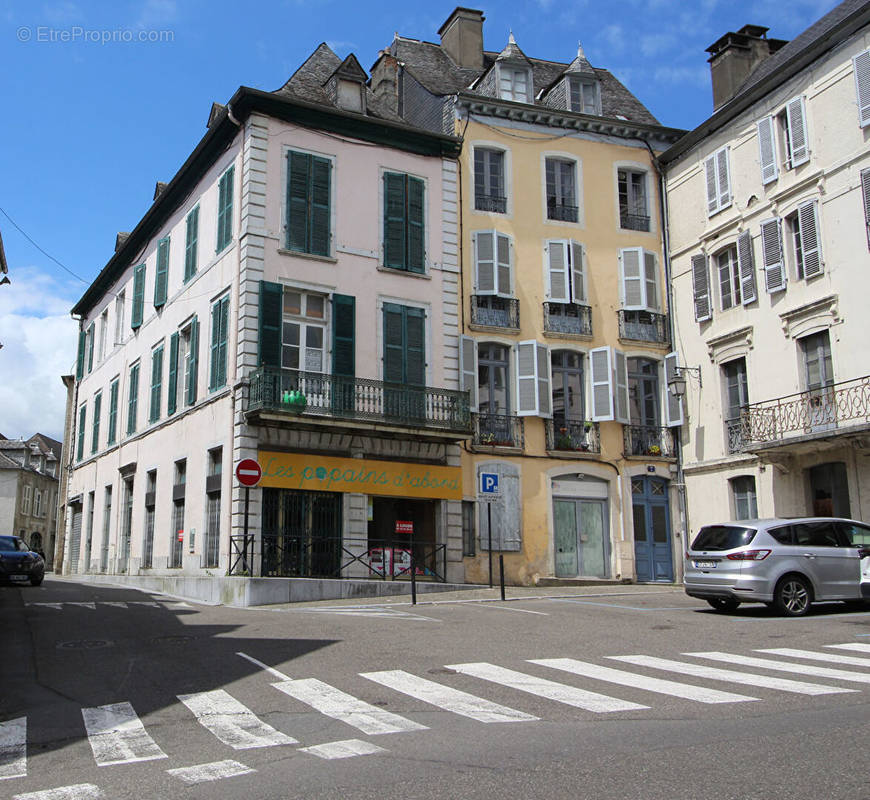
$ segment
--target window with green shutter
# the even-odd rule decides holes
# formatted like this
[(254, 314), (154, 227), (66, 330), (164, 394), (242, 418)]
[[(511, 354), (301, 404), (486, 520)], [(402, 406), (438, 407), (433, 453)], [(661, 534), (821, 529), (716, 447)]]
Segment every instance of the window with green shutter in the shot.
[(199, 206), (196, 206), (188, 215), (186, 219), (185, 265), (184, 274), (184, 283), (188, 282), (196, 273), (197, 269), (198, 223)]
[(164, 347), (162, 345), (153, 350), (152, 355), (152, 368), (149, 422), (154, 423), (160, 418), (160, 411), (162, 391), (162, 383), (163, 363)]
[(332, 371), (334, 375), (351, 377), (355, 376), (355, 297), (335, 294), (332, 299), (333, 321), (333, 348)]
[(282, 335), (283, 293), (282, 285), (261, 280), (260, 285), (259, 323), (259, 349), (258, 362), (260, 366), (280, 368), (281, 364)]
[(232, 165), (223, 175), (219, 182), (219, 194), (217, 228), (217, 239), (216, 252), (219, 253), (227, 247), (232, 241), (233, 186), (234, 169)]
[(197, 394), (197, 388), (199, 323), (197, 317), (194, 316), (187, 330), (187, 339), (189, 347), (187, 354), (187, 363), (186, 390), (185, 401), (188, 406), (192, 405), (196, 402)]
[(405, 384), (419, 386), (425, 386), (425, 312), (421, 309), (389, 303), (383, 305), (384, 343), (384, 365), (383, 376), (385, 382)]
[(137, 266), (134, 270), (133, 293), (133, 299), (131, 321), (131, 328), (137, 329), (141, 326), (143, 321), (146, 268), (145, 264)]
[(76, 379), (80, 381), (84, 374), (85, 355), (87, 335), (85, 329), (80, 329), (79, 334), (78, 353), (77, 358)]
[(95, 323), (92, 322), (87, 330), (87, 370), (88, 374), (92, 373), (94, 360), (95, 340)]
[(329, 159), (289, 150), (287, 154), (287, 249), (322, 256), (330, 256), (330, 215), (331, 163)]
[(128, 398), (127, 435), (135, 433), (137, 422), (138, 392), (139, 374), (140, 365), (137, 363), (130, 367), (129, 378)]
[(420, 273), (425, 271), (424, 181), (406, 174), (386, 172), (384, 176), (384, 263), (386, 267)]
[(110, 388), (110, 400), (108, 420), (107, 441), (107, 445), (111, 445), (116, 442), (117, 432), (117, 416), (119, 396), (119, 379), (115, 378), (111, 383)]
[(177, 407), (178, 367), (179, 346), (180, 334), (176, 332), (171, 336), (170, 341), (169, 366), (168, 373), (168, 386), (167, 415), (170, 416), (175, 413)]
[(155, 308), (163, 307), (167, 299), (170, 238), (165, 236), (158, 243), (156, 265), (154, 296), (154, 304)]
[(227, 377), (227, 349), (228, 327), (229, 295), (227, 295), (215, 302), (212, 307), (212, 331), (210, 353), (210, 371), (209, 390), (214, 391), (226, 385)]
[(76, 460), (81, 461), (84, 456), (85, 427), (86, 421), (86, 404), (84, 404), (80, 407), (79, 414), (79, 421), (77, 435)]
[(100, 422), (102, 394), (99, 391), (94, 398), (92, 429), (91, 454), (95, 454), (99, 447)]

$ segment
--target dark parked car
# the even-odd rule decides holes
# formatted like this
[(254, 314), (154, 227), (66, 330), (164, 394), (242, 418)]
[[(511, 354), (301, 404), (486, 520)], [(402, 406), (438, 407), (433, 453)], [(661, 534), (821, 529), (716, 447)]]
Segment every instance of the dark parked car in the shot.
[(45, 563), (43, 558), (36, 552), (31, 550), (25, 542), (18, 537), (9, 535), (0, 535), (0, 582), (24, 582), (29, 581), (34, 586), (40, 585), (44, 580)]

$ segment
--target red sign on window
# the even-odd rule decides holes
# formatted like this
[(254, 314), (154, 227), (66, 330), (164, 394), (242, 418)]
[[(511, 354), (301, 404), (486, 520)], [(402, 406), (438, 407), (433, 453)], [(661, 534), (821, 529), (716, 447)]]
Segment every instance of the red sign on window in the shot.
[(413, 521), (401, 520), (397, 520), (395, 524), (395, 532), (398, 534), (413, 534)]

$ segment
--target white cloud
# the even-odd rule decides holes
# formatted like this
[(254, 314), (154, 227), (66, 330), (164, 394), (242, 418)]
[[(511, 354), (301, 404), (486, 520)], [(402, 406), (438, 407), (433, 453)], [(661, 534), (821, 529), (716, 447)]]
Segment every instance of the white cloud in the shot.
[(619, 53), (624, 50), (626, 42), (626, 35), (624, 29), (619, 25), (614, 24), (606, 26), (601, 30), (600, 41), (606, 45), (608, 50), (612, 53)]
[(46, 5), (43, 10), (43, 15), (46, 21), (51, 24), (59, 27), (83, 20), (83, 14), (81, 8), (75, 3), (68, 0), (58, 0), (60, 1)]
[(354, 46), (354, 42), (350, 41), (336, 40), (326, 40), (326, 44), (331, 50), (337, 54), (345, 53), (348, 54), (353, 51)]
[(642, 54), (647, 57), (655, 56), (667, 51), (673, 47), (677, 42), (675, 35), (664, 33), (657, 33), (655, 34), (642, 36), (640, 40), (640, 46)]
[(143, 6), (138, 19), (135, 25), (138, 29), (149, 30), (156, 29), (175, 20), (177, 16), (177, 6), (175, 0), (146, 0)]
[(659, 83), (679, 85), (688, 85), (700, 88), (708, 88), (710, 84), (710, 74), (708, 66), (688, 67), (682, 67), (660, 66), (655, 69), (654, 73), (655, 81)]
[(80, 293), (80, 286), (60, 285), (54, 278), (33, 269), (13, 271), (10, 275), (12, 284), (0, 287), (0, 374), (0, 432), (9, 437), (28, 437), (37, 432), (62, 440), (66, 399), (66, 391), (60, 376), (73, 372), (77, 348), (77, 323), (70, 318), (69, 311)]

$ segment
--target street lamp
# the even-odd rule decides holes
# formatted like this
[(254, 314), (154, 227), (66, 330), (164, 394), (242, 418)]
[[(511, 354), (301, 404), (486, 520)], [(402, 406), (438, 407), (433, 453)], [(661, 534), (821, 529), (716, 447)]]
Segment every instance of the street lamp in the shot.
[(672, 395), (677, 398), (683, 397), (686, 393), (687, 382), (686, 379), (686, 373), (694, 373), (698, 381), (699, 388), (702, 387), (701, 371), (700, 367), (674, 366), (672, 373), (668, 381), (668, 388)]

